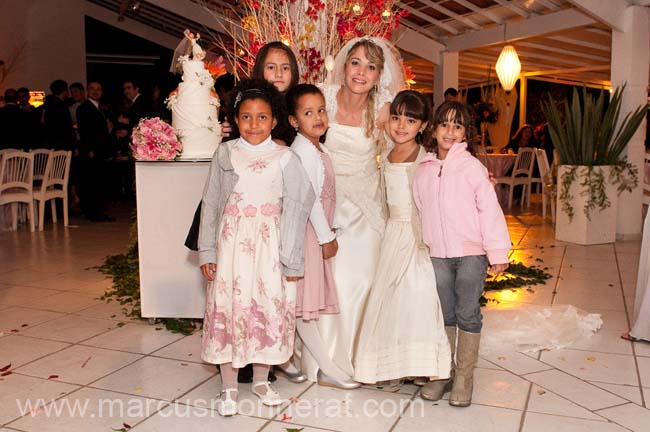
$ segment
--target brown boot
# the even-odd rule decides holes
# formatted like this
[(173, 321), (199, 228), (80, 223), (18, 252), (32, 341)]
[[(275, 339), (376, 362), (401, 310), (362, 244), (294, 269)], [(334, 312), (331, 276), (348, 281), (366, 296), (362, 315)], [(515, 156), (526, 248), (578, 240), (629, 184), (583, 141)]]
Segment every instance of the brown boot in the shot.
[(471, 402), (473, 387), (473, 372), (477, 362), (480, 342), (480, 333), (471, 333), (463, 331), (459, 329), (456, 361), (455, 376), (449, 402), (450, 406), (463, 407), (471, 406)]
[(427, 382), (421, 389), (421, 397), (427, 400), (436, 401), (441, 399), (445, 393), (451, 391), (453, 381), (454, 367), (454, 355), (456, 344), (456, 336), (457, 330), (455, 326), (449, 326), (444, 328), (450, 345), (451, 357), (450, 379), (435, 380)]

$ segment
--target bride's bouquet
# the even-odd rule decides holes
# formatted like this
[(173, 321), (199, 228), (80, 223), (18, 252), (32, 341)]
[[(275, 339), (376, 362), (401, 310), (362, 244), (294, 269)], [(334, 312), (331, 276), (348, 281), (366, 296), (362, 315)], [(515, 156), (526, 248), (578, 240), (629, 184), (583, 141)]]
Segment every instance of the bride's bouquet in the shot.
[(133, 129), (131, 147), (134, 156), (136, 160), (145, 161), (170, 161), (175, 159), (182, 151), (182, 144), (179, 139), (175, 130), (172, 126), (157, 117), (141, 119), (138, 125)]

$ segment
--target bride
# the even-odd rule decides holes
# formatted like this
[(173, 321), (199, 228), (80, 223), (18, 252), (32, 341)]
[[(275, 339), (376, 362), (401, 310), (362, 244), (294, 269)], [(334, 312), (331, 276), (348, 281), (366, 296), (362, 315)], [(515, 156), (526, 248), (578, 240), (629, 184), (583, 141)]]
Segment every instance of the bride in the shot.
[(328, 353), (314, 353), (304, 350), (302, 357), (302, 369), (312, 381), (318, 380), (320, 384), (351, 389), (360, 385), (353, 381), (353, 357), (363, 309), (374, 278), (385, 223), (379, 185), (378, 156), (384, 139), (382, 129), (388, 117), (389, 106), (395, 94), (403, 87), (404, 82), (398, 52), (388, 41), (378, 38), (355, 38), (348, 42), (336, 56), (334, 69), (328, 78), (329, 83), (321, 86), (325, 97), (330, 125), (325, 144), (332, 160), (336, 183), (336, 207), (334, 220), (339, 248), (337, 256), (333, 258), (332, 269), (338, 292), (340, 313), (336, 315), (322, 315), (312, 328), (313, 336), (320, 338)]

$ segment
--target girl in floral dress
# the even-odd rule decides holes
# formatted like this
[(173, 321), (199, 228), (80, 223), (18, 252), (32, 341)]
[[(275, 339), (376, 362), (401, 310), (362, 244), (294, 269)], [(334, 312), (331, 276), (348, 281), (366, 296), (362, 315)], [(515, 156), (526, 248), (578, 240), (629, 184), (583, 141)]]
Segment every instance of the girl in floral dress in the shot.
[(270, 366), (284, 363), (292, 356), (294, 343), (296, 282), (304, 273), (304, 238), (307, 220), (315, 199), (313, 188), (299, 160), (290, 149), (272, 142), (271, 131), (285, 111), (282, 98), (273, 84), (263, 80), (245, 80), (235, 89), (231, 113), (241, 137), (221, 144), (214, 156), (204, 191), (199, 240), (199, 258), (202, 273), (208, 280), (202, 349), (202, 359), (208, 363), (219, 364), (222, 377), (222, 393), (217, 408), (222, 415), (237, 414), (237, 369), (253, 363), (254, 376), (251, 390), (265, 405), (274, 406), (283, 402), (278, 393), (271, 388), (267, 378)]

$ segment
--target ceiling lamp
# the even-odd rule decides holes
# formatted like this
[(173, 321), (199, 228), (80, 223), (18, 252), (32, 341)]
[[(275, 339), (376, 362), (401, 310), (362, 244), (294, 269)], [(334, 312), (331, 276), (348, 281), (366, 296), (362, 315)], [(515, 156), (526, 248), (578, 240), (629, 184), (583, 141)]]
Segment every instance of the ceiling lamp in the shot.
[(507, 45), (502, 50), (497, 61), (495, 69), (500, 82), (505, 91), (508, 92), (512, 90), (515, 85), (521, 70), (521, 64), (515, 49), (512, 45)]

